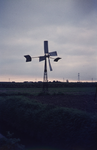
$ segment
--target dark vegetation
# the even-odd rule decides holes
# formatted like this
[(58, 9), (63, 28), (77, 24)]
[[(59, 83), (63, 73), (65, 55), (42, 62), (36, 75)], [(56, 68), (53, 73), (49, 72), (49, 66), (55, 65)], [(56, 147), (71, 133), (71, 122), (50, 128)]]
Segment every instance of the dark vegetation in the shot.
[(21, 144), (19, 144), (20, 140), (21, 139), (12, 138), (13, 133), (11, 134), (8, 130), (7, 137), (4, 137), (0, 138), (0, 150), (24, 150), (24, 148), (25, 146)]
[[(90, 97), (90, 98), (94, 97), (95, 93), (95, 83), (63, 83), (50, 83), (49, 86), (49, 92), (45, 94), (45, 93), (42, 92), (42, 83), (1, 83), (0, 86), (0, 124), (2, 125), (1, 129), (3, 128), (2, 127), (6, 126), (10, 127), (9, 130), (12, 128), (14, 132), (15, 131), (19, 132), (28, 137), (32, 140), (32, 144), (34, 145), (34, 142), (47, 146), (62, 150), (75, 150), (83, 148), (85, 150), (96, 150), (97, 148), (97, 115), (96, 111), (92, 112), (91, 111), (89, 112), (90, 109), (86, 110), (78, 108), (77, 107), (76, 103), (75, 102), (76, 107), (73, 107), (72, 103), (73, 102), (74, 105), (74, 100), (81, 105), (81, 98), (83, 103), (84, 102), (83, 98), (88, 95), (87, 102), (91, 102), (91, 104), (94, 103), (94, 100), (88, 98)], [(66, 96), (70, 98), (66, 99)], [(70, 102), (67, 106), (68, 101)], [(67, 101), (64, 105), (64, 101), (66, 102)], [(62, 103), (61, 105), (59, 104)]]
[[(43, 84), (42, 82), (25, 82), (23, 83), (19, 82), (21, 83), (17, 82), (16, 83), (14, 82), (0, 82), (0, 88), (42, 88)], [(49, 88), (50, 88), (54, 87), (53, 88), (57, 87), (61, 88), (59, 87), (95, 87), (96, 83), (94, 82), (91, 83), (87, 82), (82, 83), (84, 82), (75, 82), (77, 83), (71, 82), (72, 83), (66, 82), (49, 82)]]

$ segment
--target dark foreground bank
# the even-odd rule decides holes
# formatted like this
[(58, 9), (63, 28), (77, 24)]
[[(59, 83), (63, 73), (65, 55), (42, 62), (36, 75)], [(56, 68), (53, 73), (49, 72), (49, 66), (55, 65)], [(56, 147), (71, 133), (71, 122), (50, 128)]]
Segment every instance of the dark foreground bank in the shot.
[(6, 131), (14, 132), (14, 136), (21, 139), (22, 144), (26, 145), (26, 147), (31, 146), (36, 146), (36, 145), (40, 146), (52, 147), (54, 149), (66, 150), (72, 149), (77, 150), (75, 149), (96, 150), (97, 148), (97, 116), (93, 114), (87, 113), (83, 111), (80, 111), (76, 109), (71, 109), (63, 107), (57, 107), (52, 105), (42, 104), (33, 100), (29, 101), (29, 99), (25, 97), (21, 96), (1, 96), (0, 99), (0, 115), (1, 121), (0, 119), (0, 124), (2, 124), (2, 131), (4, 131), (6, 127)]

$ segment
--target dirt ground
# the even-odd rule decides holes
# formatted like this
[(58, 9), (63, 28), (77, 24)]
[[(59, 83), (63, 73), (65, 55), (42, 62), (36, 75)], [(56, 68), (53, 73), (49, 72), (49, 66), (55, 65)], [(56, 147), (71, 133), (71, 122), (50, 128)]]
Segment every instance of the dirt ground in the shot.
[(34, 99), (39, 102), (46, 104), (51, 104), (57, 106), (64, 107), (73, 108), (85, 111), (91, 113), (97, 113), (97, 96), (94, 102), (94, 96), (96, 95), (73, 95), (65, 94), (63, 95), (41, 95), (34, 97), (36, 96), (31, 96), (30, 99)]

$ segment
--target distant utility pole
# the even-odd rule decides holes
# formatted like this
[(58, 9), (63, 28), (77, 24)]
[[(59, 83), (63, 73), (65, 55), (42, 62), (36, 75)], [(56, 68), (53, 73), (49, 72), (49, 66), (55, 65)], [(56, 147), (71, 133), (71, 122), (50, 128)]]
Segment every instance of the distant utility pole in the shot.
[(78, 82), (80, 82), (80, 73), (78, 73)]

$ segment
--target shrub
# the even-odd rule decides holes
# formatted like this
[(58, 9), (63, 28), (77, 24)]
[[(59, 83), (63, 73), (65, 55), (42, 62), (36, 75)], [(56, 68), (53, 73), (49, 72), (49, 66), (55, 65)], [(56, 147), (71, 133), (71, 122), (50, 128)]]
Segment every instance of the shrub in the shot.
[(24, 150), (25, 148), (25, 146), (20, 144), (19, 145), (20, 139), (12, 138), (12, 133), (11, 135), (9, 131), (7, 136), (9, 137), (5, 138), (7, 137), (1, 138), (0, 139), (0, 150)]
[(79, 145), (80, 145), (84, 147), (87, 146), (91, 146), (96, 145), (97, 141), (97, 136), (96, 138), (97, 132), (97, 116), (87, 113), (83, 111), (80, 111), (76, 109), (72, 109), (61, 107), (57, 107), (50, 105), (43, 104), (39, 103), (34, 100), (30, 100), (22, 96), (11, 96), (7, 97), (6, 98), (6, 99), (1, 97), (0, 102), (0, 115), (1, 119), (5, 121), (18, 130), (27, 133), (33, 137), (44, 143), (48, 142), (51, 144), (55, 144), (57, 147), (59, 144), (60, 148), (62, 146), (64, 147), (70, 145), (70, 142), (72, 146)]

